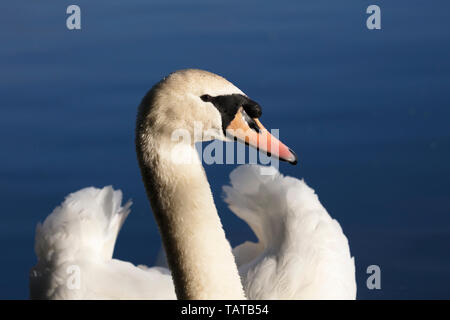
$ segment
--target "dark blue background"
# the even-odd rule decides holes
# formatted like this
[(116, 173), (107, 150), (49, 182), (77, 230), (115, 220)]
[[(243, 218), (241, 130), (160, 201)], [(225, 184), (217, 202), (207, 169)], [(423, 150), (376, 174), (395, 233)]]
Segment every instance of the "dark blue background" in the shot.
[[(68, 193), (86, 186), (112, 185), (123, 190), (126, 198), (134, 198), (133, 210), (119, 237), (115, 256), (136, 263), (153, 264), (160, 242), (138, 170), (133, 143), (136, 108), (145, 92), (159, 79), (173, 70), (189, 67), (206, 69), (225, 76), (263, 106), (265, 126), (280, 129), (280, 137), (300, 155), (300, 166), (280, 165), (280, 172), (305, 179), (316, 191), (330, 214), (340, 222), (349, 239), (352, 253), (356, 260), (359, 298), (450, 298), (450, 165), (450, 53), (449, 2), (408, 0), (386, 1), (220, 1), (96, 1), (78, 0), (74, 1), (11, 1), (0, 7), (0, 204), (0, 298), (28, 298), (28, 271), (36, 260), (33, 250), (34, 229)], [(233, 245), (254, 237), (247, 226), (232, 215), (221, 200), (221, 186), (227, 183), (231, 165), (214, 165), (206, 168), (228, 237)], [(377, 3), (382, 9), (382, 30), (370, 31), (365, 27), (366, 7)], [(82, 9), (82, 31), (66, 30), (66, 6), (77, 3)], [(366, 267), (372, 264), (380, 265), (382, 274), (382, 290), (371, 291), (366, 288)]]

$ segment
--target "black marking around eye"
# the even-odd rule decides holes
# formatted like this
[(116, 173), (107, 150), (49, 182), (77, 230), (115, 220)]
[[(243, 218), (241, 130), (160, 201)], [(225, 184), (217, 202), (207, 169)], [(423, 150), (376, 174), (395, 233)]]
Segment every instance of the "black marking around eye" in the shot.
[(259, 132), (259, 128), (256, 123), (252, 118), (258, 118), (261, 116), (262, 112), (261, 108), (259, 104), (245, 96), (240, 94), (222, 95), (213, 97), (207, 94), (200, 97), (204, 102), (209, 102), (213, 103), (215, 107), (219, 110), (222, 118), (222, 125), (224, 133), (225, 133), (226, 128), (235, 117), (237, 112), (241, 106), (244, 110), (247, 116), (245, 119), (249, 125), (249, 127), (258, 132)]
[(247, 114), (252, 118), (260, 118), (262, 114), (262, 112), (261, 108), (258, 103), (248, 98), (247, 97), (247, 101), (243, 106), (243, 107)]
[(206, 94), (207, 95), (203, 95), (200, 97), (204, 102), (208, 102), (212, 101), (212, 97), (211, 96)]

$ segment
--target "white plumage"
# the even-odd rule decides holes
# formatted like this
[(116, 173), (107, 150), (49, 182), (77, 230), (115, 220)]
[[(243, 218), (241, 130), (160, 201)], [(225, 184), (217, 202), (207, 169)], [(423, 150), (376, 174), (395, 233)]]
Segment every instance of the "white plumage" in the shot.
[[(303, 181), (280, 175), (276, 169), (256, 166), (241, 166), (231, 173), (231, 187), (225, 187), (226, 201), (233, 212), (248, 223), (258, 238), (258, 243), (246, 242), (233, 250), (228, 242), (215, 206), (208, 181), (195, 147), (196, 142), (214, 139), (227, 140), (230, 136), (293, 164), (298, 160), (293, 152), (269, 133), (260, 122), (261, 110), (260, 106), (227, 80), (217, 75), (205, 71), (188, 69), (174, 72), (154, 86), (143, 99), (139, 107), (136, 128), (136, 150), (143, 180), (161, 236), (171, 269), (138, 267), (112, 258), (117, 235), (129, 212), (130, 202), (121, 207), (122, 194), (108, 186), (102, 189), (86, 188), (70, 195), (36, 230), (35, 251), (39, 261), (30, 273), (30, 294), (32, 298), (50, 299), (214, 299), (353, 299), (356, 295), (355, 270), (347, 240), (338, 223), (329, 216), (312, 190)], [(186, 139), (178, 140), (179, 134), (181, 129)]]
[[(312, 189), (302, 180), (283, 176), (273, 167), (271, 175), (261, 175), (261, 166), (245, 166), (237, 167), (231, 174), (231, 186), (224, 186), (225, 200), (236, 215), (247, 222), (258, 238), (258, 243), (246, 242), (233, 249), (246, 294), (249, 299), (355, 299), (356, 291), (354, 261), (351, 257), (347, 240), (338, 222), (331, 218)], [(146, 268), (112, 258), (114, 245), (119, 231), (129, 212), (130, 202), (121, 207), (122, 193), (109, 187), (101, 189), (86, 188), (67, 196), (66, 200), (49, 215), (42, 225), (37, 225), (35, 247), (38, 263), (32, 270), (30, 276), (30, 292), (32, 298), (45, 299), (176, 299), (169, 269), (161, 267)], [(80, 267), (80, 286), (73, 288), (76, 277), (71, 266)]]
[[(261, 166), (240, 166), (231, 173), (231, 187), (224, 187), (227, 202), (231, 210), (251, 227), (258, 239), (258, 243), (246, 242), (233, 249), (237, 261), (247, 297), (251, 299), (356, 299), (356, 289), (354, 259), (351, 257), (347, 239), (343, 233), (339, 223), (331, 218), (312, 189), (302, 180), (283, 176), (273, 167), (270, 175), (261, 175)], [(267, 173), (266, 167), (263, 173)]]
[(121, 208), (122, 194), (120, 190), (115, 191), (109, 186), (101, 189), (91, 187), (80, 190), (67, 196), (64, 202), (51, 213), (42, 224), (38, 224), (36, 229), (35, 250), (39, 263), (30, 271), (30, 298), (35, 299), (176, 299), (170, 274), (167, 269), (155, 267), (156, 268), (137, 267), (130, 263), (112, 258), (115, 242), (121, 227), (130, 211), (130, 200)]

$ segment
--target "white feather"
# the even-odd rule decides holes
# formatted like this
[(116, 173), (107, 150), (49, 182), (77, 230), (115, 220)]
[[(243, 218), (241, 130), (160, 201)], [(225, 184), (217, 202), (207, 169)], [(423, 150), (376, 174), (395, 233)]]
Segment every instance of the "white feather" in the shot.
[[(225, 200), (236, 215), (248, 223), (258, 238), (258, 243), (245, 242), (233, 250), (247, 297), (251, 299), (354, 299), (356, 295), (354, 259), (350, 255), (348, 242), (338, 222), (331, 218), (312, 189), (302, 180), (283, 176), (273, 167), (270, 175), (261, 175), (261, 166), (240, 166), (231, 173), (231, 186), (225, 186)], [(30, 293), (32, 298), (41, 299), (176, 299), (169, 269), (161, 267), (147, 268), (111, 258), (118, 233), (129, 212), (130, 201), (121, 207), (122, 193), (109, 187), (101, 189), (86, 188), (69, 195), (36, 230), (35, 251), (39, 261), (30, 274)], [(74, 274), (69, 272), (74, 265), (80, 272), (80, 286), (74, 288)], [(159, 265), (165, 265), (163, 254)]]
[(175, 295), (169, 270), (158, 268), (145, 269), (136, 267), (130, 263), (118, 260), (112, 258), (115, 243), (120, 229), (130, 211), (131, 200), (121, 207), (122, 195), (121, 190), (115, 191), (109, 186), (101, 189), (91, 187), (80, 190), (67, 196), (64, 202), (51, 213), (42, 224), (38, 224), (36, 229), (35, 250), (39, 263), (30, 271), (30, 296), (34, 299), (174, 299)]
[[(338, 222), (330, 217), (314, 192), (304, 181), (282, 175), (273, 167), (270, 175), (261, 175), (261, 166), (240, 166), (231, 173), (231, 187), (223, 187), (226, 194), (225, 200), (236, 215), (247, 222), (258, 238), (258, 243), (246, 242), (235, 248), (234, 251), (246, 294), (249, 299), (356, 299), (355, 267), (354, 260), (351, 256), (347, 240)], [(268, 173), (266, 167), (264, 173)]]

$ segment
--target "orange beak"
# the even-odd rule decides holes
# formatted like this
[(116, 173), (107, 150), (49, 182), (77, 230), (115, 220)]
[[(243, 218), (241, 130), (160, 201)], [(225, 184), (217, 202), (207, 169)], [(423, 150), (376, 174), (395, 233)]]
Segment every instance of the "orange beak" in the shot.
[(261, 123), (258, 119), (249, 117), (242, 107), (241, 107), (236, 114), (235, 118), (229, 124), (226, 129), (227, 136), (232, 136), (237, 140), (253, 147), (260, 151), (264, 152), (270, 156), (276, 157), (281, 160), (286, 161), (294, 165), (297, 164), (298, 159), (295, 153), (269, 132)]

